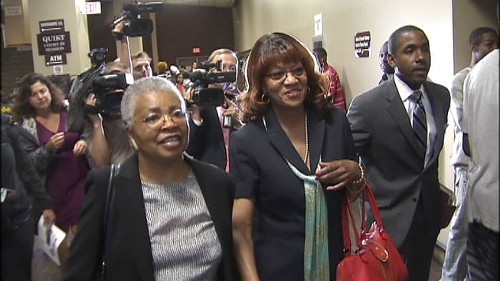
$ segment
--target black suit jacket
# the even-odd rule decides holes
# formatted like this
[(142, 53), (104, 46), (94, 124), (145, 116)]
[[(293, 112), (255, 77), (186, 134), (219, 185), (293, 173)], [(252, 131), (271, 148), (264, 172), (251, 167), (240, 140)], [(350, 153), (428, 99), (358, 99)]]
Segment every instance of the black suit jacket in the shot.
[[(107, 257), (107, 280), (139, 280), (143, 281), (154, 280), (153, 260), (138, 167), (137, 154), (121, 164), (120, 170), (112, 182), (116, 192), (112, 206), (108, 234)], [(78, 225), (78, 230), (71, 247), (70, 256), (65, 268), (63, 280), (96, 280), (95, 274), (99, 271), (98, 262), (101, 251), (104, 205), (109, 178), (110, 167), (90, 171), (87, 183), (88, 192)], [(218, 280), (239, 280), (233, 254), (232, 233), (232, 210), (234, 191), (234, 183), (226, 173), (210, 165), (192, 159), (186, 158), (196, 176), (215, 227), (222, 249), (222, 258), (218, 273)]]
[[(351, 132), (343, 109), (330, 109), (325, 117), (320, 116), (316, 110), (307, 109), (309, 142), (312, 172), (309, 170), (284, 131), (271, 107), (265, 117), (266, 128), (261, 119), (251, 121), (232, 135), (231, 144), (231, 175), (233, 175), (237, 185), (236, 198), (247, 198), (255, 200), (256, 214), (253, 239), (257, 269), (261, 280), (285, 281), (295, 281), (304, 280), (305, 201), (304, 182), (293, 173), (285, 160), (286, 159), (302, 173), (308, 175), (313, 175), (320, 160), (326, 162), (342, 159), (356, 159)], [(332, 280), (334, 280), (336, 267), (343, 256), (343, 250), (341, 219), (341, 201), (345, 194), (345, 190), (326, 191), (327, 184), (322, 184), (327, 204), (329, 250)]]
[[(210, 163), (224, 170), (226, 169), (227, 158), (223, 134), (221, 125), (216, 107), (202, 107), (200, 110), (200, 114), (204, 122), (199, 126), (195, 124), (191, 117), (189, 121), (190, 129), (190, 138), (188, 147), (186, 151), (196, 159)], [(232, 128), (231, 132), (235, 130)]]
[(430, 82), (425, 82), (424, 87), (430, 102), (437, 131), (437, 135), (434, 144), (434, 152), (432, 157), (424, 168), (424, 158), (418, 154), (417, 142), (406, 110), (398, 92), (393, 78), (373, 89), (354, 98), (347, 114), (351, 127), (356, 149), (366, 168), (366, 178), (372, 186), (386, 227), (398, 247), (403, 243), (413, 219), (418, 200), (422, 200), (425, 223), (431, 231), (430, 235), (437, 235), (440, 228), (440, 199), (438, 175), (438, 158), (443, 145), (444, 136), (447, 125), (447, 115), (450, 103), (450, 95), (448, 90), (443, 86)]

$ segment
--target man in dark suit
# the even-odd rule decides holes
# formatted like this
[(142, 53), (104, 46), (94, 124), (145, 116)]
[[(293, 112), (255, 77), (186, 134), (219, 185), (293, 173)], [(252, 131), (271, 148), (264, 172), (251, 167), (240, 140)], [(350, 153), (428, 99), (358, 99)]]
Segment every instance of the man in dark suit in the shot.
[(427, 81), (427, 76), (431, 63), (429, 42), (424, 32), (416, 26), (404, 26), (393, 32), (389, 39), (389, 62), (395, 69), (394, 77), (367, 92), (356, 97), (352, 102), (347, 115), (350, 123), (357, 152), (366, 168), (367, 181), (372, 185), (386, 228), (403, 256), (410, 274), (409, 280), (428, 280), (433, 250), (440, 228), (440, 199), (438, 173), (438, 159), (443, 143), (450, 101), (449, 91), (443, 86)]

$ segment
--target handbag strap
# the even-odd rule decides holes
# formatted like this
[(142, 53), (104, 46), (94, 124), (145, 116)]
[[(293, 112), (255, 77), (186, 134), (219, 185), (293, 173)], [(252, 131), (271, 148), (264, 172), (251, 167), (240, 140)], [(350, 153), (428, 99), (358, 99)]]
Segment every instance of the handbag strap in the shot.
[(383, 227), (383, 221), (379, 210), (377, 205), (376, 200), (371, 187), (368, 183), (364, 190), (364, 194), (367, 195), (370, 206), (370, 208), (376, 222), (380, 229), (384, 228)]
[(377, 205), (376, 200), (371, 187), (367, 182), (366, 185), (361, 195), (362, 200), (361, 204), (362, 208), (361, 213), (362, 218), (361, 221), (361, 228), (359, 231), (355, 223), (354, 218), (351, 202), (347, 196), (344, 197), (342, 204), (342, 226), (343, 230), (344, 250), (345, 256), (350, 255), (351, 249), (351, 243), (350, 234), (351, 224), (354, 228), (354, 232), (356, 240), (356, 245), (361, 246), (361, 242), (365, 237), (363, 236), (368, 233), (365, 210), (364, 208), (365, 204), (365, 196), (370, 204), (370, 208), (376, 222), (380, 229), (383, 229), (383, 223), (380, 212)]
[[(347, 256), (351, 254), (351, 236), (350, 234), (351, 226), (353, 227), (354, 235), (356, 241), (356, 245), (359, 246), (362, 239), (361, 234), (366, 232), (366, 219), (364, 207), (364, 203), (362, 200), (361, 207), (362, 205), (361, 216), (362, 221), (361, 225), (362, 229), (359, 231), (355, 222), (354, 214), (352, 208), (352, 204), (347, 196), (345, 196), (342, 202), (342, 224), (344, 247), (344, 254)], [(363, 194), (360, 195), (363, 201)]]
[(112, 164), (111, 167), (109, 180), (107, 192), (105, 201), (103, 221), (102, 235), (103, 243), (101, 250), (101, 265), (100, 280), (104, 280), (105, 276), (106, 265), (105, 258), (107, 250), (107, 237), (109, 225), (109, 219), (111, 211), (111, 207), (114, 199), (113, 179), (119, 170), (120, 164)]

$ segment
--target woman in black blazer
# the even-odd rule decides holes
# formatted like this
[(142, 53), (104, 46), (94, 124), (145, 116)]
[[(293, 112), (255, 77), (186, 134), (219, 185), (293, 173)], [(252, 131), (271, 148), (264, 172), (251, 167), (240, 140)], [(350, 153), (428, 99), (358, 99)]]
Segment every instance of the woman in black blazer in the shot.
[(100, 271), (99, 257), (105, 246), (106, 280), (239, 280), (233, 256), (231, 225), (231, 218), (234, 190), (234, 183), (225, 172), (210, 165), (188, 158), (184, 153), (188, 143), (188, 114), (184, 100), (175, 86), (164, 78), (148, 77), (139, 80), (127, 88), (122, 100), (121, 111), (131, 144), (137, 153), (121, 164), (117, 173), (113, 179), (114, 197), (111, 204), (106, 241), (103, 241), (103, 220), (106, 195), (111, 168), (96, 169), (90, 173), (87, 183), (87, 197), (79, 222), (77, 234), (71, 246), (70, 257), (65, 267), (63, 280), (95, 280)]
[(305, 45), (291, 36), (280, 33), (272, 33), (261, 37), (255, 44), (248, 58), (246, 73), (249, 89), (243, 96), (241, 106), (242, 118), (246, 125), (234, 133), (231, 143), (230, 157), (231, 163), (230, 170), (236, 181), (236, 196), (233, 213), (235, 248), (242, 280), (281, 281), (301, 281), (305, 280), (324, 281), (335, 280), (336, 267), (342, 256), (341, 201), (347, 192), (350, 199), (356, 199), (364, 186), (363, 173), (357, 163), (351, 133), (344, 111), (339, 109), (329, 109), (325, 98), (328, 88), (328, 79), (319, 73), (316, 61)]

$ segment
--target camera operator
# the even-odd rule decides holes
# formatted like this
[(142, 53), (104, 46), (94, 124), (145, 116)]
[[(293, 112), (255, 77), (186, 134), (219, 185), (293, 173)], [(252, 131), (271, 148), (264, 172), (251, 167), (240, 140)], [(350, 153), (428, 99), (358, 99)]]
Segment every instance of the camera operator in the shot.
[[(128, 141), (125, 129), (121, 121), (119, 111), (104, 115), (94, 111), (94, 112), (87, 111), (86, 115), (89, 122), (85, 122), (85, 130), (88, 136), (89, 151), (91, 158), (91, 164), (93, 168), (106, 166), (123, 162), (127, 158), (134, 152)], [(103, 74), (115, 74), (126, 73), (127, 66), (120, 62), (112, 62), (107, 63)], [(98, 100), (96, 93), (90, 93), (86, 99), (86, 105), (90, 107), (96, 107)], [(118, 95), (124, 92), (124, 89), (117, 89), (114, 93)]]
[[(133, 150), (128, 141), (125, 129), (121, 121), (119, 100), (125, 89), (124, 83), (115, 81), (107, 81), (113, 84), (122, 84), (122, 86), (114, 85), (110, 88), (106, 88), (102, 93), (92, 92), (85, 97), (86, 115), (85, 130), (89, 140), (89, 149), (92, 167), (101, 167), (122, 162), (132, 154)], [(150, 19), (141, 19), (139, 15), (145, 13), (154, 13), (161, 12), (163, 8), (163, 2), (150, 2), (137, 4), (124, 4), (123, 9), (123, 14), (115, 19), (112, 24), (112, 33), (114, 37), (120, 44), (119, 58), (115, 61), (107, 64), (103, 72), (104, 75), (119, 74), (130, 74), (134, 81), (144, 77), (152, 77), (151, 59), (147, 53), (141, 51), (132, 56), (130, 50), (129, 37), (139, 37), (151, 34), (153, 27)], [(101, 99), (106, 100), (108, 96), (110, 100), (111, 107), (99, 108), (99, 102), (104, 103)], [(125, 84), (133, 83), (129, 78)]]
[[(241, 126), (238, 116), (238, 108), (234, 101), (229, 98), (229, 95), (225, 95), (224, 102), (221, 106), (207, 106), (191, 105), (192, 114), (190, 120), (190, 140), (187, 152), (196, 159), (213, 164), (222, 169), (229, 171), (228, 150), (230, 139), (230, 134)], [(238, 60), (234, 52), (228, 49), (217, 49), (208, 57), (208, 62), (213, 63), (221, 62), (221, 70), (211, 70), (214, 72), (236, 72)], [(186, 99), (192, 104), (195, 88), (190, 87), (186, 92)], [(222, 89), (225, 83), (215, 83), (208, 86)]]
[(112, 33), (116, 40), (120, 42), (119, 62), (121, 62), (127, 65), (131, 66), (132, 73), (135, 80), (139, 79), (143, 77), (150, 77), (153, 75), (151, 65), (151, 59), (147, 53), (143, 51), (138, 51), (131, 59), (130, 52), (129, 38), (124, 33), (125, 28), (125, 24), (123, 21), (116, 24), (113, 29)]

